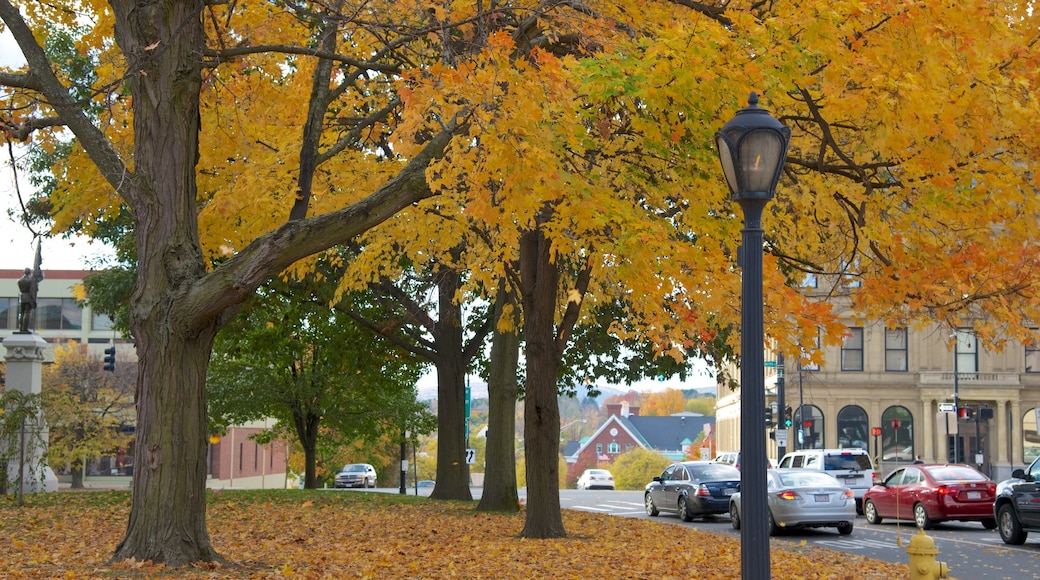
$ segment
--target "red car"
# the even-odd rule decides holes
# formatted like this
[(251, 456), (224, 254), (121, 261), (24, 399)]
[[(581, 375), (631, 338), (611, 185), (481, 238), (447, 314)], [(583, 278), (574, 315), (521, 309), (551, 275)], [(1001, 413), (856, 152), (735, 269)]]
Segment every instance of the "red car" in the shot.
[(868, 524), (880, 524), (883, 518), (914, 520), (918, 527), (925, 530), (931, 529), (936, 523), (949, 520), (968, 521), (978, 521), (987, 529), (994, 529), (996, 525), (992, 507), (995, 500), (996, 483), (969, 465), (949, 464), (912, 464), (898, 469), (887, 476), (881, 484), (875, 485), (865, 492), (863, 510)]

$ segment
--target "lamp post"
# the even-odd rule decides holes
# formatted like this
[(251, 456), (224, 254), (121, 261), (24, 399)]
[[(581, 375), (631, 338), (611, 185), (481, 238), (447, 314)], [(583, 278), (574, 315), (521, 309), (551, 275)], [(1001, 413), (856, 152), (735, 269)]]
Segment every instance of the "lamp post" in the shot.
[(768, 580), (770, 576), (765, 434), (764, 429), (765, 386), (764, 379), (763, 284), (762, 259), (763, 235), (761, 220), (763, 209), (772, 197), (786, 158), (791, 131), (758, 105), (758, 96), (753, 91), (749, 97), (748, 106), (742, 109), (716, 133), (717, 149), (732, 199), (739, 204), (744, 215), (744, 226), (742, 230), (741, 375), (741, 429), (740, 438), (742, 458), (740, 491), (742, 499), (741, 552), (742, 580)]

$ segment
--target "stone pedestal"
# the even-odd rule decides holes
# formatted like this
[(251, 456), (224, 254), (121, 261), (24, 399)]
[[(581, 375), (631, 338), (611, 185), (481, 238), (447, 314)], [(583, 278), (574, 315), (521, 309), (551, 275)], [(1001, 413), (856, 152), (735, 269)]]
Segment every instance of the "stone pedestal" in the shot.
[[(46, 341), (34, 333), (15, 333), (3, 340), (3, 345), (6, 350), (6, 388), (16, 390), (26, 394), (38, 395), (41, 391), (44, 350), (47, 345)], [(22, 491), (27, 493), (40, 492), (52, 492), (58, 490), (58, 480), (50, 467), (46, 465), (47, 448), (49, 435), (45, 422), (41, 417), (38, 430), (34, 428), (24, 437), (20, 436), (12, 443), (16, 451), (23, 440), (26, 442), (24, 452), (15, 454), (8, 464), (9, 488), (17, 483), (18, 463), (24, 456), (24, 462), (21, 466), (23, 477)]]

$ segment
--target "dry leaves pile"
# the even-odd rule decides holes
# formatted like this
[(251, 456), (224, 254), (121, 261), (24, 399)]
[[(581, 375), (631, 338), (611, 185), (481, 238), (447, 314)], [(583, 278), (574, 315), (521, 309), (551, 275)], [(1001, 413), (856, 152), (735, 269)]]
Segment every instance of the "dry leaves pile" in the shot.
[[(737, 540), (659, 522), (572, 511), (563, 512), (568, 538), (552, 540), (527, 540), (516, 537), (524, 523), (524, 514), (512, 515), (477, 513), (473, 504), (379, 493), (319, 491), (227, 491), (211, 497), (207, 520), (214, 546), (230, 563), (176, 570), (141, 562), (108, 562), (125, 529), (129, 510), (129, 492), (56, 493), (26, 496), (27, 506), (15, 507), (9, 497), (0, 509), (0, 578), (405, 578), (528, 579), (655, 578), (739, 579), (740, 551)], [(773, 541), (771, 561), (773, 579), (874, 579), (907, 578), (909, 568), (802, 545), (796, 541)]]

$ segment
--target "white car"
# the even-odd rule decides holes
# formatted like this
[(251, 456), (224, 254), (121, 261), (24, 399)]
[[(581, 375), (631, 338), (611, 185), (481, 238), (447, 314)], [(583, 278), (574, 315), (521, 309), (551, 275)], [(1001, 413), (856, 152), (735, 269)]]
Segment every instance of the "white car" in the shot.
[(610, 471), (603, 469), (586, 469), (577, 481), (577, 489), (581, 490), (600, 489), (614, 490), (614, 478)]
[(377, 477), (375, 468), (369, 464), (348, 464), (341, 469), (335, 476), (334, 481), (334, 488), (358, 487), (365, 488), (375, 488)]

